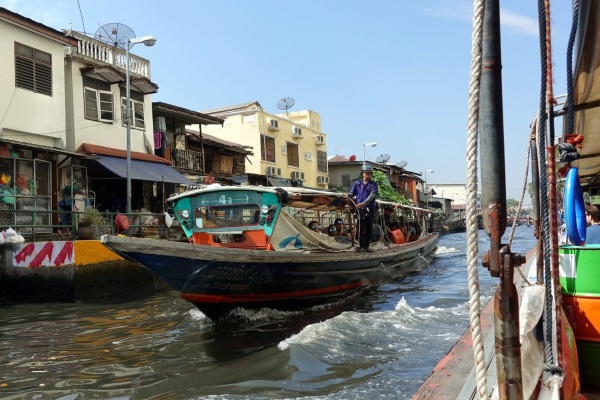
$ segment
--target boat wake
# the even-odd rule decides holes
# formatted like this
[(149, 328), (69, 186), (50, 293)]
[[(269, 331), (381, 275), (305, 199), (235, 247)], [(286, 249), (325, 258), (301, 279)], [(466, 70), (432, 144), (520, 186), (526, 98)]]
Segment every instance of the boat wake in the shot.
[(438, 246), (435, 252), (435, 256), (438, 256), (446, 254), (456, 253), (460, 252), (460, 250), (453, 247)]
[[(333, 349), (346, 346), (353, 347), (352, 342), (361, 341), (353, 345), (362, 346), (368, 346), (371, 341), (376, 346), (377, 338), (370, 337), (376, 332), (387, 337), (380, 342), (389, 342), (392, 336), (399, 340), (408, 337), (414, 337), (414, 332), (422, 330), (425, 325), (429, 334), (437, 336), (443, 340), (456, 340), (458, 336), (454, 334), (448, 336), (448, 326), (464, 326), (468, 321), (468, 303), (463, 303), (455, 307), (447, 308), (440, 308), (432, 306), (424, 308), (410, 306), (403, 297), (397, 304), (394, 310), (379, 311), (364, 313), (350, 311), (344, 312), (333, 318), (306, 326), (301, 331), (279, 343), (278, 348), (282, 351), (294, 345), (326, 346)], [(357, 339), (356, 326), (369, 326), (373, 329), (363, 330), (363, 335), (369, 336), (361, 339)], [(340, 349), (334, 351), (338, 354), (347, 351)]]

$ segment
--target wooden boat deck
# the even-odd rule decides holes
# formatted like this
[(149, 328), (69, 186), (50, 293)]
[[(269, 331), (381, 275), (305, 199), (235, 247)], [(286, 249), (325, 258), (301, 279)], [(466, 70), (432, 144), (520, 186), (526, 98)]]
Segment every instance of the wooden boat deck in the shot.
[[(476, 377), (470, 325), (461, 337), (444, 357), (438, 362), (433, 371), (413, 396), (413, 400), (428, 399), (478, 399)], [(488, 393), (492, 392), (493, 386), (496, 381), (496, 367), (494, 355), (494, 344), (495, 340), (493, 328), (493, 318), (494, 310), (492, 297), (481, 312), (481, 325), (485, 355), (485, 359), (488, 365), (487, 375)], [(519, 268), (525, 277), (529, 270), (535, 261), (535, 248), (527, 254), (527, 262)], [(587, 400), (600, 400), (600, 391), (584, 389), (582, 393)], [(524, 287), (521, 274), (515, 272), (515, 284), (520, 294)]]

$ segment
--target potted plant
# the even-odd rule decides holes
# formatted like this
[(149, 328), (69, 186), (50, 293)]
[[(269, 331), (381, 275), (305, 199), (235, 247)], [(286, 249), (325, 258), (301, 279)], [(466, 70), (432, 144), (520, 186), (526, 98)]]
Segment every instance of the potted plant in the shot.
[(101, 213), (96, 208), (88, 207), (84, 211), (80, 216), (79, 221), (77, 232), (77, 236), (79, 239), (86, 240), (93, 239), (95, 235), (95, 227), (101, 226), (105, 225), (105, 220)]

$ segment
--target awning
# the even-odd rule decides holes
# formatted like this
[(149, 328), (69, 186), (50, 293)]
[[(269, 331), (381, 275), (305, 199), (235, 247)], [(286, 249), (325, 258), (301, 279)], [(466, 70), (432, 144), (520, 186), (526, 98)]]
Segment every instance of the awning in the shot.
[[(135, 160), (131, 160), (131, 166), (130, 175), (132, 180), (139, 180), (174, 183), (184, 185), (196, 185), (196, 183), (186, 178), (186, 177), (169, 166), (164, 164)], [(127, 160), (122, 158), (108, 157), (99, 155), (96, 159), (100, 164), (122, 178), (127, 178)]]
[(290, 180), (286, 178), (270, 177), (268, 177), (267, 180), (269, 184), (269, 186), (280, 187), (280, 186), (285, 187), (291, 187), (292, 185)]

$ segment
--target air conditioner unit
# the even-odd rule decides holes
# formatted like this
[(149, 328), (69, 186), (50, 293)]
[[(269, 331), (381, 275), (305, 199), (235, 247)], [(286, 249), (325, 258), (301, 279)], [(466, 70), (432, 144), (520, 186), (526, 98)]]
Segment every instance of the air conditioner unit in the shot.
[(304, 180), (304, 173), (302, 172), (296, 171), (292, 171), (291, 175), (291, 179), (298, 180)]
[(280, 176), (278, 177), (282, 176), (282, 172), (281, 168), (276, 168), (276, 176)]
[(321, 185), (325, 185), (329, 183), (329, 177), (327, 176), (318, 176), (317, 179), (317, 184)]
[(266, 171), (267, 173), (267, 175), (271, 175), (272, 176), (276, 175), (276, 167), (268, 166)]
[(316, 138), (316, 144), (324, 144), (324, 136), (322, 135), (317, 135)]
[(274, 131), (279, 131), (278, 120), (271, 119), (270, 122), (269, 130)]
[(64, 51), (65, 55), (67, 58), (71, 58), (77, 51), (78, 50), (74, 47), (68, 46), (64, 46)]
[(293, 137), (298, 138), (303, 138), (301, 128), (295, 127), (293, 127)]

